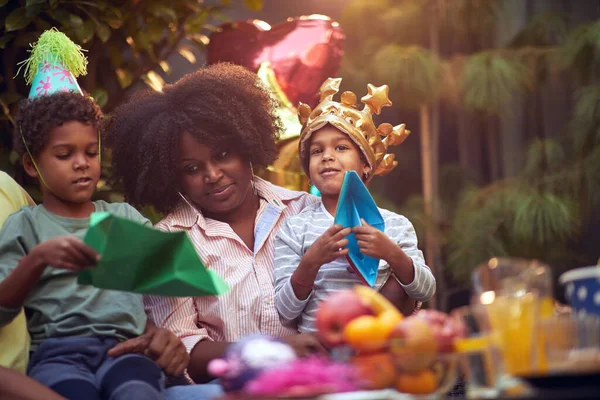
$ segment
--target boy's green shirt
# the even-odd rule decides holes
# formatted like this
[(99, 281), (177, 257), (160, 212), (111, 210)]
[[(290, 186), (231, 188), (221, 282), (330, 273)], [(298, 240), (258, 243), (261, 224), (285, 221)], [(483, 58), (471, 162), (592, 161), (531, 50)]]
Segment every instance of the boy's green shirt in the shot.
[[(123, 340), (138, 336), (143, 333), (146, 323), (146, 318), (141, 295), (137, 294), (99, 289), (91, 286), (77, 284), (78, 272), (59, 269), (48, 266), (24, 303), (33, 350), (45, 339), (52, 337), (103, 336), (113, 337)], [(29, 253), (36, 245), (58, 236), (71, 235), (83, 239), (89, 225), (89, 218), (66, 218), (48, 212), (42, 205), (31, 207), (25, 207), (9, 217), (0, 231), (0, 280), (5, 279), (18, 264), (20, 259)], [(109, 203), (99, 201), (94, 203), (96, 211), (105, 211), (151, 226), (150, 222), (131, 206), (124, 203)], [(0, 326), (6, 325), (18, 315), (20, 309), (9, 309), (0, 307)]]

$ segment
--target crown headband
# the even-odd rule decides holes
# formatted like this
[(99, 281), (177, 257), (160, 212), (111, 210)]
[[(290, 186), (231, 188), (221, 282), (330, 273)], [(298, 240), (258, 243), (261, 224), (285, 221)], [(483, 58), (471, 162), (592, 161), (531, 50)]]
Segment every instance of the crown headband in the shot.
[(341, 94), (341, 102), (334, 101), (333, 96), (338, 93), (342, 78), (328, 78), (319, 89), (320, 101), (313, 111), (308, 105), (301, 103), (298, 108), (299, 119), (303, 127), (301, 133), (299, 143), (299, 151), (303, 167), (308, 175), (307, 154), (307, 146), (313, 133), (326, 125), (330, 124), (348, 135), (359, 148), (364, 155), (372, 171), (371, 177), (375, 175), (383, 175), (391, 171), (398, 163), (394, 158), (394, 154), (387, 154), (388, 147), (401, 144), (410, 133), (404, 123), (394, 127), (388, 123), (383, 123), (376, 127), (371, 116), (374, 113), (379, 115), (383, 107), (393, 105), (388, 97), (389, 87), (385, 85), (378, 87), (368, 83), (368, 94), (362, 97), (361, 102), (365, 105), (361, 111), (356, 106), (357, 97), (353, 92), (347, 91)]

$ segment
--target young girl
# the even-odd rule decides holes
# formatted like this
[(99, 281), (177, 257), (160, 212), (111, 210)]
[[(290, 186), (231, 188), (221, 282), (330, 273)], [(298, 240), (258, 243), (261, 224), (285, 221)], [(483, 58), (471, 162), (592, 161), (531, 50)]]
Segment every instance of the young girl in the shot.
[[(91, 212), (105, 211), (146, 224), (150, 223), (131, 206), (121, 203), (92, 202), (91, 198), (100, 177), (100, 165), (98, 125), (101, 118), (100, 109), (92, 99), (81, 92), (71, 71), (85, 72), (85, 62), (78, 47), (59, 31), (52, 30), (44, 33), (32, 51), (30, 61), (33, 65), (28, 81), (34, 83), (29, 98), (21, 102), (16, 120), (15, 147), (28, 174), (39, 180), (43, 199), (41, 205), (22, 208), (7, 219), (0, 234), (0, 326), (8, 325), (25, 307), (33, 352), (28, 369), (28, 375), (68, 399), (163, 399), (164, 378), (161, 367), (169, 374), (181, 374), (187, 365), (188, 357), (180, 341), (169, 332), (147, 324), (141, 295), (77, 285), (78, 272), (85, 268), (92, 267), (99, 261), (99, 255), (81, 241), (89, 225)], [(125, 354), (129, 350), (149, 354), (156, 360), (137, 354)]]
[(362, 254), (381, 259), (375, 288), (379, 290), (392, 284), (399, 284), (410, 297), (420, 301), (427, 301), (435, 292), (435, 280), (430, 270), (425, 264), (422, 253), (417, 246), (417, 238), (412, 224), (404, 217), (387, 210), (379, 209), (385, 221), (385, 234), (363, 222), (363, 226), (342, 229), (341, 225), (333, 225), (336, 210), (345, 172), (355, 170), (367, 183), (373, 175), (387, 173), (397, 164), (392, 155), (386, 155), (388, 146), (401, 143), (408, 134), (403, 125), (394, 128), (389, 124), (373, 125), (371, 114), (381, 112), (381, 107), (392, 104), (387, 97), (387, 85), (377, 88), (369, 84), (369, 94), (361, 99), (365, 105), (362, 111), (355, 108), (356, 96), (349, 91), (342, 94), (341, 103), (333, 101), (333, 95), (337, 93), (342, 78), (329, 78), (321, 88), (321, 103), (312, 111), (306, 104), (299, 107), (300, 120), (303, 125), (300, 140), (300, 158), (305, 171), (321, 194), (321, 202), (309, 206), (297, 215), (290, 218), (283, 224), (276, 238), (274, 277), (277, 309), (284, 323), (297, 323), (299, 332), (315, 332), (315, 314), (319, 303), (331, 293), (360, 284), (359, 278), (349, 268), (349, 263), (345, 257), (348, 253), (346, 236), (353, 231)]

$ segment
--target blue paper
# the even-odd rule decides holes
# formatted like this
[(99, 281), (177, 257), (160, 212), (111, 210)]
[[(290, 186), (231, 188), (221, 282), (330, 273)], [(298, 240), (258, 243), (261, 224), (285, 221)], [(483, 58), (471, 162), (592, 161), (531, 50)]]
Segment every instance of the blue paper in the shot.
[[(381, 231), (384, 232), (385, 228), (384, 220), (368, 190), (358, 175), (355, 171), (347, 171), (344, 178), (336, 212), (334, 223), (342, 225), (344, 228), (349, 227), (361, 226), (361, 218), (365, 220), (368, 224)], [(373, 287), (376, 281), (378, 270), (380, 260), (362, 254), (354, 237), (354, 232), (347, 235), (349, 252), (347, 257), (352, 267), (365, 283)]]

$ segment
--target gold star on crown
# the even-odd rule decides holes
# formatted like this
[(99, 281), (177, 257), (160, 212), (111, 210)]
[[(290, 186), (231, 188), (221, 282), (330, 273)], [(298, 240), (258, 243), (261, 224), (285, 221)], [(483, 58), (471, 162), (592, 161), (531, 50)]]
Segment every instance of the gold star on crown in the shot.
[(319, 91), (320, 95), (320, 102), (313, 111), (308, 105), (301, 103), (298, 108), (299, 120), (303, 127), (300, 136), (299, 147), (300, 157), (304, 168), (307, 173), (308, 164), (307, 159), (308, 146), (312, 133), (326, 125), (330, 124), (348, 135), (357, 145), (364, 155), (373, 173), (369, 176), (378, 175), (384, 175), (393, 169), (398, 163), (394, 158), (394, 154), (387, 154), (389, 146), (400, 145), (410, 133), (404, 123), (394, 127), (388, 123), (383, 123), (375, 127), (372, 117), (373, 113), (379, 115), (383, 107), (393, 105), (388, 96), (389, 88), (386, 84), (378, 87), (368, 83), (368, 94), (362, 97), (361, 101), (365, 106), (359, 111), (356, 105), (357, 96), (352, 92), (347, 91), (341, 94), (340, 102), (333, 101), (333, 96), (338, 93), (342, 78), (328, 78), (322, 85)]

